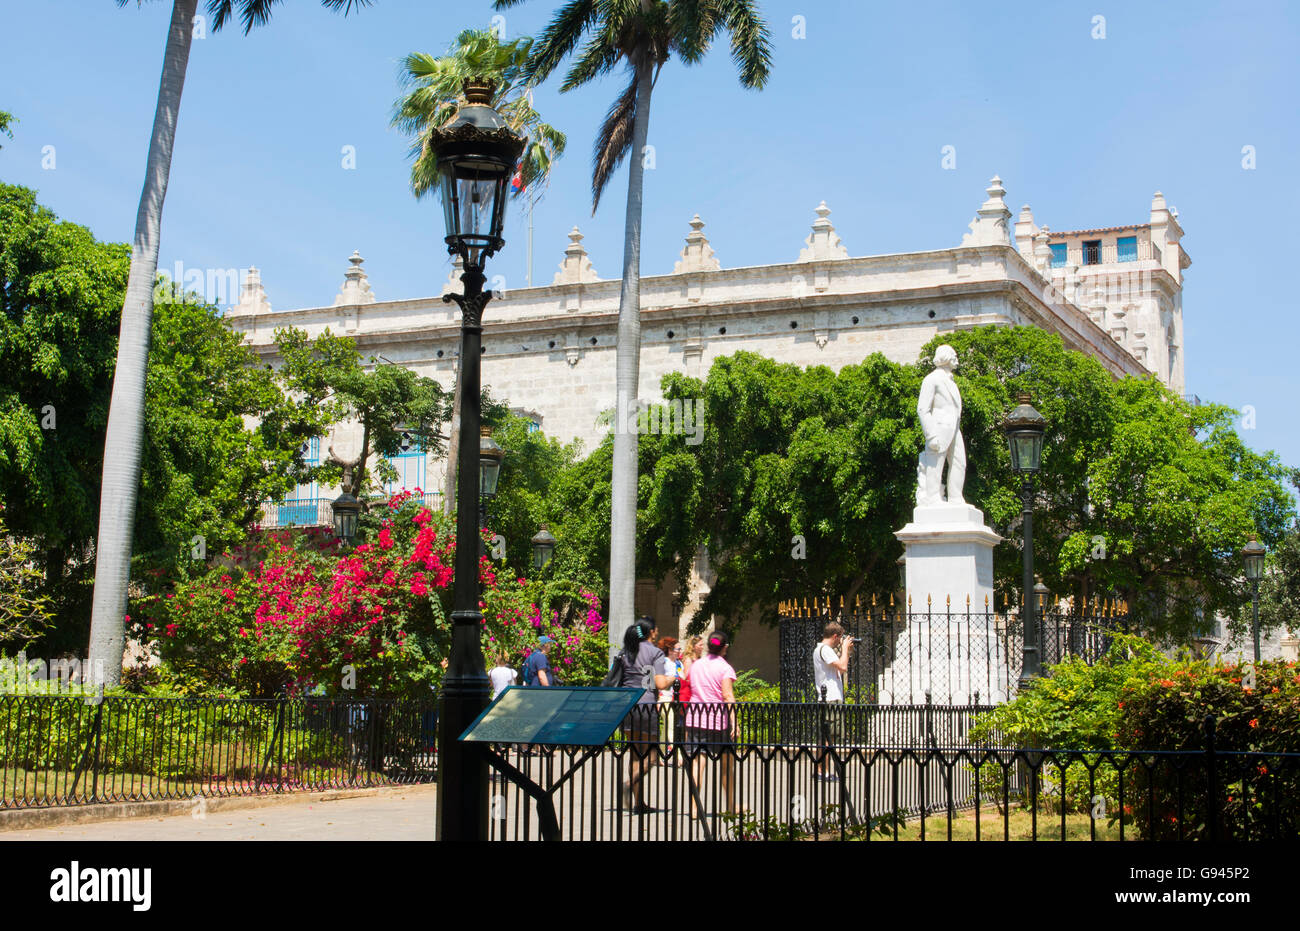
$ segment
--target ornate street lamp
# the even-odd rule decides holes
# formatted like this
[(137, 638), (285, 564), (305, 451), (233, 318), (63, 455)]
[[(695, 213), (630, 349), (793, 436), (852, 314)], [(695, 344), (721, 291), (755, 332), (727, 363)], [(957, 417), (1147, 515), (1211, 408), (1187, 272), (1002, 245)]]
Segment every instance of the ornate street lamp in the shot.
[(540, 572), (549, 564), (553, 557), (556, 544), (556, 539), (549, 531), (546, 524), (541, 524), (539, 532), (531, 538), (534, 568)]
[(344, 491), (332, 503), (332, 517), (334, 532), (337, 538), (344, 542), (345, 546), (351, 547), (356, 535), (358, 517), (361, 510), (361, 503), (356, 497)]
[(441, 840), (484, 840), (488, 837), (487, 770), (483, 754), (457, 739), (487, 705), (489, 687), (480, 641), (478, 547), (466, 543), (478, 538), (479, 516), (472, 504), (484, 479), (476, 465), (481, 451), (472, 439), (480, 432), (481, 337), (483, 312), (492, 292), (483, 290), (485, 260), (504, 246), (502, 235), (510, 175), (523, 150), (524, 140), (514, 134), (491, 105), (493, 82), (469, 80), (464, 83), (465, 103), (450, 123), (429, 133), (429, 146), (435, 154), (444, 209), (448, 253), (462, 258), (464, 294), (444, 294), (444, 302), (457, 302), (462, 314), (460, 361), (461, 396), (457, 501), (457, 547), (455, 561), (452, 641), (448, 667), (442, 683), (439, 746), (438, 826)]
[(480, 478), (479, 495), (487, 499), (496, 495), (501, 465), (505, 455), (504, 451), (491, 436), (491, 428), (483, 425), (480, 429), (479, 454), (479, 472)]
[(1020, 393), (1017, 405), (1004, 420), (1003, 427), (1009, 446), (1012, 468), (1021, 478), (1022, 519), (1024, 532), (1023, 567), (1023, 652), (1022, 671), (1019, 685), (1022, 690), (1034, 679), (1041, 675), (1040, 638), (1034, 594), (1032, 511), (1034, 492), (1034, 479), (1040, 468), (1043, 442), (1048, 424), (1046, 419), (1032, 407), (1028, 393)]
[[(491, 436), (491, 428), (483, 425), (480, 429), (479, 454), (479, 493), (478, 502), (480, 527), (488, 527), (488, 507), (490, 500), (496, 493), (501, 465), (506, 452), (499, 446)], [(480, 556), (486, 555), (486, 545), (480, 535), (479, 540)]]
[(1264, 572), (1267, 549), (1258, 542), (1256, 534), (1252, 533), (1241, 553), (1245, 566), (1246, 577), (1252, 587), (1253, 617), (1253, 636), (1254, 658), (1256, 662), (1260, 662), (1259, 588)]

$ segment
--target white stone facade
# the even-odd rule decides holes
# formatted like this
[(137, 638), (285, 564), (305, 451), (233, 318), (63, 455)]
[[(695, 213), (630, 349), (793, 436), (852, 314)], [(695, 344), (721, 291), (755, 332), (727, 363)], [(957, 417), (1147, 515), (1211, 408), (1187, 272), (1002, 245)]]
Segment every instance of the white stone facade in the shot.
[[(792, 262), (724, 268), (695, 216), (672, 274), (644, 277), (641, 284), (642, 337), (639, 394), (645, 400), (660, 399), (659, 380), (673, 370), (704, 378), (715, 358), (744, 350), (803, 366), (824, 365), (836, 370), (878, 351), (897, 362), (912, 363), (925, 343), (938, 334), (989, 324), (1030, 324), (1061, 335), (1067, 347), (1093, 354), (1114, 376), (1152, 372), (1180, 394), (1184, 390), (1181, 273), (1191, 263), (1180, 245), (1182, 230), (1161, 194), (1154, 195), (1147, 224), (1057, 233), (1038, 226), (1026, 205), (1013, 225), (1001, 179), (994, 177), (961, 244), (920, 252), (853, 257), (839, 236), (823, 201), (801, 249), (792, 230)], [(597, 418), (615, 405), (615, 349), (620, 281), (598, 278), (575, 226), (552, 284), (502, 293), (489, 304), (484, 317), (482, 379), (493, 395), (534, 416), (546, 434), (593, 449), (608, 430)], [(453, 387), (459, 342), (459, 310), (438, 296), (379, 301), (371, 290), (360, 254), (354, 253), (338, 296), (327, 306), (273, 311), (259, 277), (246, 283), (241, 302), (227, 316), (258, 352), (274, 363), (273, 330), (294, 325), (313, 335), (328, 330), (355, 338), (363, 357), (380, 356)], [(426, 491), (442, 489), (443, 466), (430, 461)], [(442, 291), (460, 290), (459, 269), (454, 268)], [(1136, 249), (1116, 244), (1119, 237), (1135, 237)]]

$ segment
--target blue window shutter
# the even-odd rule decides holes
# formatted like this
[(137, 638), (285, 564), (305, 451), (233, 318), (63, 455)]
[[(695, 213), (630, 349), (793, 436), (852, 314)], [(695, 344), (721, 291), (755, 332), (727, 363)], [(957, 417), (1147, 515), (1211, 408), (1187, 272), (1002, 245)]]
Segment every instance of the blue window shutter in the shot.
[(1117, 261), (1122, 262), (1137, 261), (1137, 236), (1135, 236), (1117, 238)]
[(1050, 244), (1051, 256), (1050, 268), (1065, 267), (1067, 261), (1067, 244), (1064, 243)]

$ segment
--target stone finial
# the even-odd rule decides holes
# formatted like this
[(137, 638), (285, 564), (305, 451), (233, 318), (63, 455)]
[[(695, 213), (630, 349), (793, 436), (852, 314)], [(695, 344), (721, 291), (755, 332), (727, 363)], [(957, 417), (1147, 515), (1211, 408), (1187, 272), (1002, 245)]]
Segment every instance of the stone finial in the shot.
[(812, 231), (805, 241), (805, 247), (801, 251), (797, 261), (802, 262), (848, 258), (848, 252), (836, 233), (833, 225), (828, 218), (831, 211), (823, 200), (816, 209), (817, 218), (812, 225)]
[(565, 251), (565, 255), (553, 280), (553, 284), (565, 284), (598, 281), (598, 276), (582, 243), (583, 237), (576, 224), (568, 235), (570, 242)]
[(351, 264), (345, 273), (345, 279), (339, 293), (334, 300), (334, 306), (367, 304), (376, 301), (369, 284), (367, 275), (362, 267), (364, 260), (358, 251), (354, 251), (349, 260)]
[(259, 270), (255, 267), (250, 267), (245, 277), (238, 304), (233, 309), (234, 313), (249, 314), (260, 314), (271, 313), (272, 309), (262, 283)]
[(691, 230), (686, 237), (686, 243), (673, 270), (673, 274), (702, 271), (715, 271), (722, 267), (702, 230), (705, 225), (697, 213), (690, 222)]
[(1033, 265), (1044, 277), (1050, 277), (1051, 269), (1050, 233), (1048, 227), (1040, 227), (1033, 237)]
[(961, 246), (1011, 245), (1009, 224), (1011, 213), (1003, 199), (1006, 192), (999, 177), (995, 175), (986, 191), (988, 197), (978, 210), (975, 218), (969, 225), (970, 232), (963, 235)]
[(1026, 260), (1033, 262), (1034, 244), (1034, 239), (1038, 229), (1034, 221), (1031, 207), (1027, 204), (1022, 206), (1015, 225), (1015, 244), (1017, 249)]
[(442, 294), (453, 293), (451, 292), (460, 293), (463, 286), (460, 279), (464, 271), (463, 259), (458, 255), (452, 256), (452, 266), (448, 277), (444, 283), (442, 290)]
[(1166, 222), (1169, 216), (1169, 212), (1166, 201), (1161, 191), (1156, 191), (1153, 196), (1151, 205), (1150, 222), (1155, 223)]

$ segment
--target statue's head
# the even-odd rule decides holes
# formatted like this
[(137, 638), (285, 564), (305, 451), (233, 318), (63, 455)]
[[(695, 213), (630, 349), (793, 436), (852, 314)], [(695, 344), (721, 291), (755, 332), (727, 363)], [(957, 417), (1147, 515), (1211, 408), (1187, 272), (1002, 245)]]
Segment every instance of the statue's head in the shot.
[(956, 352), (950, 345), (945, 344), (938, 347), (933, 358), (933, 362), (936, 367), (951, 369), (958, 367), (958, 360)]

